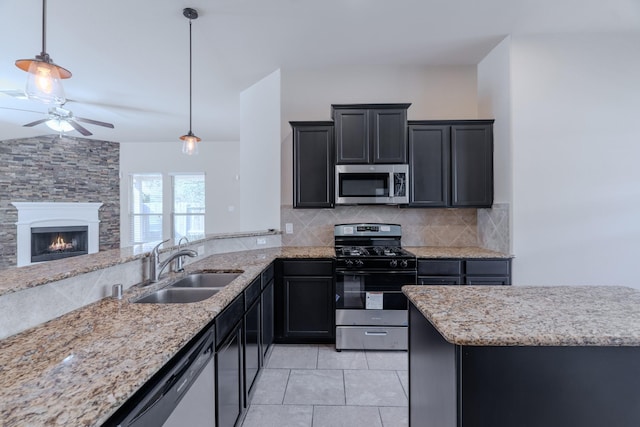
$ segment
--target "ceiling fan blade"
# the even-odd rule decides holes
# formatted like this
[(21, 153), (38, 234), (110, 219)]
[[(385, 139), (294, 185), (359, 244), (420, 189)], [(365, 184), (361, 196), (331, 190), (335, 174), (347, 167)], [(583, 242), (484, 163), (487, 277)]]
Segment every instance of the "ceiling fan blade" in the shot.
[(5, 94), (5, 95), (20, 99), (27, 99), (27, 97), (24, 91), (25, 90), (0, 90), (0, 93)]
[(76, 130), (80, 133), (85, 136), (89, 136), (93, 134), (87, 130), (87, 129), (83, 127), (74, 120), (67, 120), (70, 125)]
[(47, 121), (51, 119), (49, 118), (44, 118), (46, 119), (42, 119), (26, 124), (22, 126), (24, 127), (32, 127), (38, 125)]
[(75, 120), (82, 122), (92, 124), (109, 128), (114, 128), (114, 124), (99, 121), (80, 117), (75, 116)]

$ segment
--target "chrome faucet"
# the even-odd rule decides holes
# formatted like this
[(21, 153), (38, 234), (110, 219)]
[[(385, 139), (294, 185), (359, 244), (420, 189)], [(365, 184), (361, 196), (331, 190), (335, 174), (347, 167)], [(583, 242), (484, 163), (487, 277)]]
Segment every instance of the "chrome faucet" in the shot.
[(161, 262), (160, 263), (159, 251), (159, 247), (164, 243), (165, 243), (171, 239), (167, 239), (154, 247), (150, 254), (149, 274), (151, 282), (157, 282), (162, 272), (170, 262), (177, 258), (181, 259), (184, 256), (195, 257), (199, 254), (195, 251), (190, 249), (183, 249), (169, 255), (167, 259)]

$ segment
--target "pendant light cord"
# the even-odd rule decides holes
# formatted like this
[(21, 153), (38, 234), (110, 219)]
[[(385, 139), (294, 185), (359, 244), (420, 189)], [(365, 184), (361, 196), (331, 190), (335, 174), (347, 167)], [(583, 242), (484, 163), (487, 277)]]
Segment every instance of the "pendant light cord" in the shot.
[(191, 136), (192, 132), (192, 21), (193, 20), (189, 19), (189, 101), (190, 115), (189, 113), (190, 118), (189, 133)]
[(46, 0), (43, 0), (42, 5), (43, 3), (42, 12), (42, 51), (41, 55), (45, 56), (46, 52), (46, 35), (45, 37), (46, 31)]

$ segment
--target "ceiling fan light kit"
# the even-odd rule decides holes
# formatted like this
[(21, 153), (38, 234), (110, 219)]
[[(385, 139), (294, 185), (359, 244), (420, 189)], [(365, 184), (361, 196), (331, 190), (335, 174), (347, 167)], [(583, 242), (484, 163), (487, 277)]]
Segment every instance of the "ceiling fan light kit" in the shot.
[(33, 59), (22, 59), (16, 60), (15, 65), (22, 70), (28, 72), (28, 77), (25, 92), (28, 98), (39, 101), (46, 104), (63, 104), (66, 100), (61, 80), (66, 79), (71, 77), (71, 72), (66, 69), (55, 64), (46, 51), (46, 0), (43, 0), (42, 13), (42, 52)]
[(194, 155), (198, 154), (198, 146), (201, 139), (193, 134), (192, 129), (192, 31), (191, 27), (192, 21), (198, 18), (198, 12), (192, 8), (183, 8), (183, 14), (189, 21), (189, 130), (187, 134), (180, 137), (183, 142), (182, 147), (182, 153), (189, 155)]

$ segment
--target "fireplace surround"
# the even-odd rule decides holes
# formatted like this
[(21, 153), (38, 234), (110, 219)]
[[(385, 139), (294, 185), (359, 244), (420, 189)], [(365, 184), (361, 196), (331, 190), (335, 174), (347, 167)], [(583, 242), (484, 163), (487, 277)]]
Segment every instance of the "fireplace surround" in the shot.
[[(30, 202), (12, 202), (18, 211), (17, 234), (17, 266), (19, 267), (50, 260), (85, 254), (97, 253), (99, 249), (99, 218), (98, 211), (102, 203)], [(48, 234), (46, 245), (40, 241), (41, 234)], [(43, 244), (48, 248), (42, 248)]]

